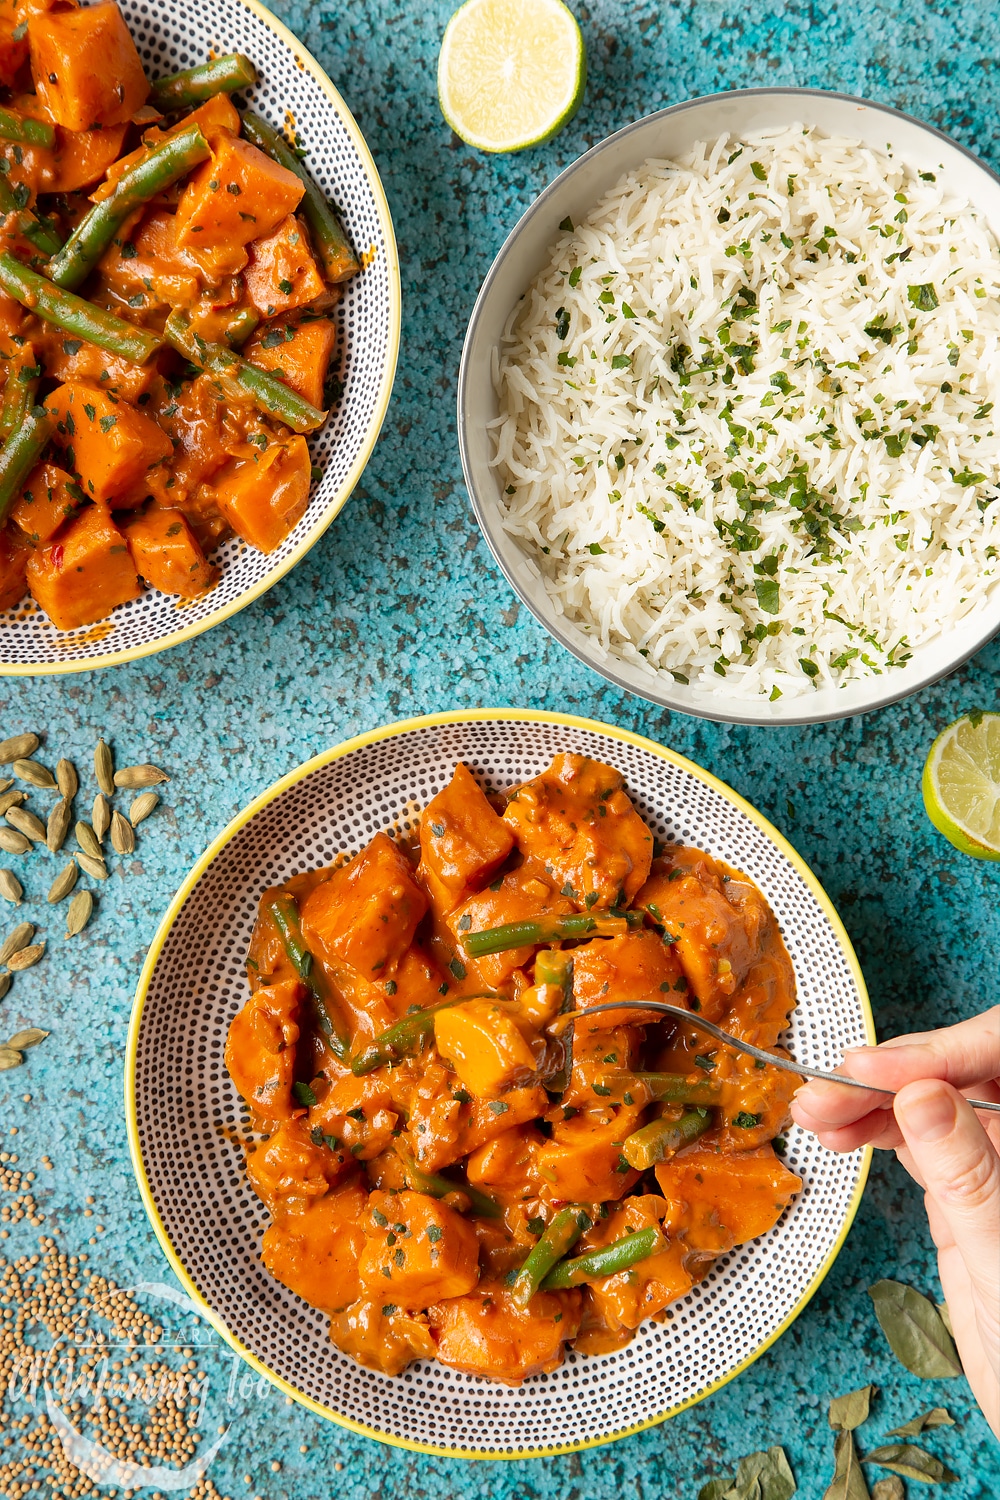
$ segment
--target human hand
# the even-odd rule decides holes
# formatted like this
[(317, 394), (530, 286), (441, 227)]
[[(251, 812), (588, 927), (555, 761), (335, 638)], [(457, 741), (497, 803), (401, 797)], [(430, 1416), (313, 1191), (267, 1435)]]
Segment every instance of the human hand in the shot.
[(874, 1048), (848, 1050), (842, 1067), (852, 1077), (896, 1091), (894, 1098), (817, 1081), (808, 1083), (792, 1101), (792, 1118), (833, 1151), (851, 1151), (864, 1144), (894, 1150), (902, 1165), (923, 1189), (930, 1228), (938, 1253), (940, 1279), (967, 1379), (992, 1429), (1000, 1438), (1000, 1115), (977, 1115), (963, 1098), (963, 1091), (990, 1101), (1000, 1101), (1000, 1009), (999, 1005), (984, 1014), (940, 1030), (894, 1038)]

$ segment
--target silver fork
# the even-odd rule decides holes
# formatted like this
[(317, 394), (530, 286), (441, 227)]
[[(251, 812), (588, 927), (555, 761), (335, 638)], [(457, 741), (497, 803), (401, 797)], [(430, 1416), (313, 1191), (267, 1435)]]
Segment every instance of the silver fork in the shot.
[[(664, 1002), (642, 1000), (609, 1002), (589, 1007), (585, 1010), (564, 1013), (547, 1026), (547, 1031), (556, 1038), (577, 1021), (598, 1013), (621, 1009), (655, 1011), (702, 1030), (720, 1042), (767, 1064), (801, 1076), (894, 1096), (896, 1091), (880, 1088), (851, 1077), (817, 1069), (767, 1051), (734, 1036), (698, 1014)], [(977, 1110), (1000, 1113), (1000, 1103), (967, 1099), (968, 1103)]]

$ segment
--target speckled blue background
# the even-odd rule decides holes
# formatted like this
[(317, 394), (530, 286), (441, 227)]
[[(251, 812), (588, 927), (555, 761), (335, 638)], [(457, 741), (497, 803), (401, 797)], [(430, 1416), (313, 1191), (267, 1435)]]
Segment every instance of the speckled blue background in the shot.
[[(28, 862), (26, 915), (51, 939), (45, 962), (18, 979), (0, 1010), (0, 1034), (36, 1023), (54, 1035), (0, 1085), (0, 1131), (26, 1168), (48, 1151), (56, 1166), (34, 1185), (47, 1225), (73, 1251), (94, 1236), (93, 1264), (121, 1282), (170, 1278), (140, 1205), (128, 1162), (122, 1104), (123, 1054), (131, 997), (144, 952), (170, 896), (194, 858), (245, 802), (301, 760), (346, 736), (412, 713), (496, 703), (565, 709), (639, 730), (694, 758), (755, 802), (793, 841), (827, 886), (861, 955), (881, 1036), (961, 1018), (995, 999), (995, 956), (1000, 949), (996, 867), (964, 860), (935, 834), (920, 807), (919, 770), (936, 730), (971, 706), (995, 706), (1000, 647), (990, 646), (948, 681), (872, 717), (809, 729), (735, 729), (659, 712), (608, 687), (548, 640), (508, 591), (476, 530), (462, 484), (455, 439), (454, 388), (462, 337), (479, 283), (507, 231), (540, 188), (586, 147), (635, 117), (690, 96), (743, 85), (794, 84), (844, 90), (892, 103), (942, 127), (1000, 167), (1000, 21), (986, 0), (871, 0), (861, 5), (574, 0), (587, 44), (591, 77), (581, 114), (553, 144), (519, 157), (477, 156), (451, 136), (438, 114), (434, 84), (437, 49), (452, 0), (355, 0), (334, 10), (297, 3), (274, 7), (319, 58), (351, 104), (379, 164), (397, 229), (404, 287), (403, 343), (395, 392), (382, 438), (355, 497), (309, 558), (262, 600), (206, 637), (136, 665), (84, 676), (5, 682), (0, 689), (0, 733), (45, 730), (45, 761), (66, 753), (86, 767), (97, 734), (113, 739), (119, 763), (150, 757), (175, 773), (164, 809), (147, 825), (130, 873), (107, 882), (98, 920), (72, 944), (43, 898), (57, 865), (43, 852)], [(873, 1380), (881, 1391), (861, 1449), (919, 1409), (945, 1402), (960, 1421), (927, 1441), (961, 1476), (952, 1500), (994, 1496), (1000, 1487), (999, 1453), (962, 1380), (920, 1383), (894, 1362), (871, 1316), (866, 1286), (883, 1274), (938, 1289), (920, 1196), (893, 1161), (878, 1159), (856, 1224), (831, 1275), (793, 1328), (739, 1380), (669, 1423), (607, 1448), (545, 1461), (473, 1464), (398, 1452), (324, 1422), (270, 1394), (251, 1392), (225, 1408), (235, 1429), (209, 1473), (222, 1494), (282, 1500), (498, 1497), (502, 1500), (694, 1499), (703, 1475), (732, 1471), (741, 1453), (778, 1441), (786, 1446), (804, 1497), (819, 1499), (832, 1470), (825, 1404), (831, 1395)], [(18, 1224), (0, 1253), (32, 1251), (38, 1231)], [(220, 1403), (225, 1404), (228, 1364), (219, 1354)], [(95, 1198), (93, 1219), (80, 1215), (85, 1194)]]

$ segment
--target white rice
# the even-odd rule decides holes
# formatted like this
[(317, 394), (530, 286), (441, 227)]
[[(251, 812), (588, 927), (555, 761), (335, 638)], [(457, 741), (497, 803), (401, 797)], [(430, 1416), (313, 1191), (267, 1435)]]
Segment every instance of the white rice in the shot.
[(997, 571), (1000, 455), (1000, 250), (986, 226), (931, 173), (915, 175), (889, 155), (800, 127), (700, 145), (676, 161), (652, 161), (620, 182), (582, 225), (562, 233), (551, 260), (511, 316), (493, 372), (501, 408), (493, 435), (506, 504), (505, 525), (537, 557), (556, 607), (614, 654), (698, 685), (750, 698), (797, 694), (901, 666), (915, 648), (982, 607)]

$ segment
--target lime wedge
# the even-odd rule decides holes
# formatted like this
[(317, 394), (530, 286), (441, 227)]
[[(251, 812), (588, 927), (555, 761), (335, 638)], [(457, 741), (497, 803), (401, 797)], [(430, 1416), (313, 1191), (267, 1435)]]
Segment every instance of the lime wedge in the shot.
[(945, 729), (934, 742), (925, 763), (922, 780), (923, 799), (928, 816), (937, 829), (961, 852), (981, 859), (1000, 860), (1000, 713), (976, 712), (960, 718)]
[(537, 145), (551, 138), (572, 118), (582, 98), (586, 80), (585, 48), (578, 24), (561, 0), (468, 0), (451, 18), (444, 35), (438, 65), (439, 107), (451, 129), (469, 145), (487, 152), (511, 152)]

